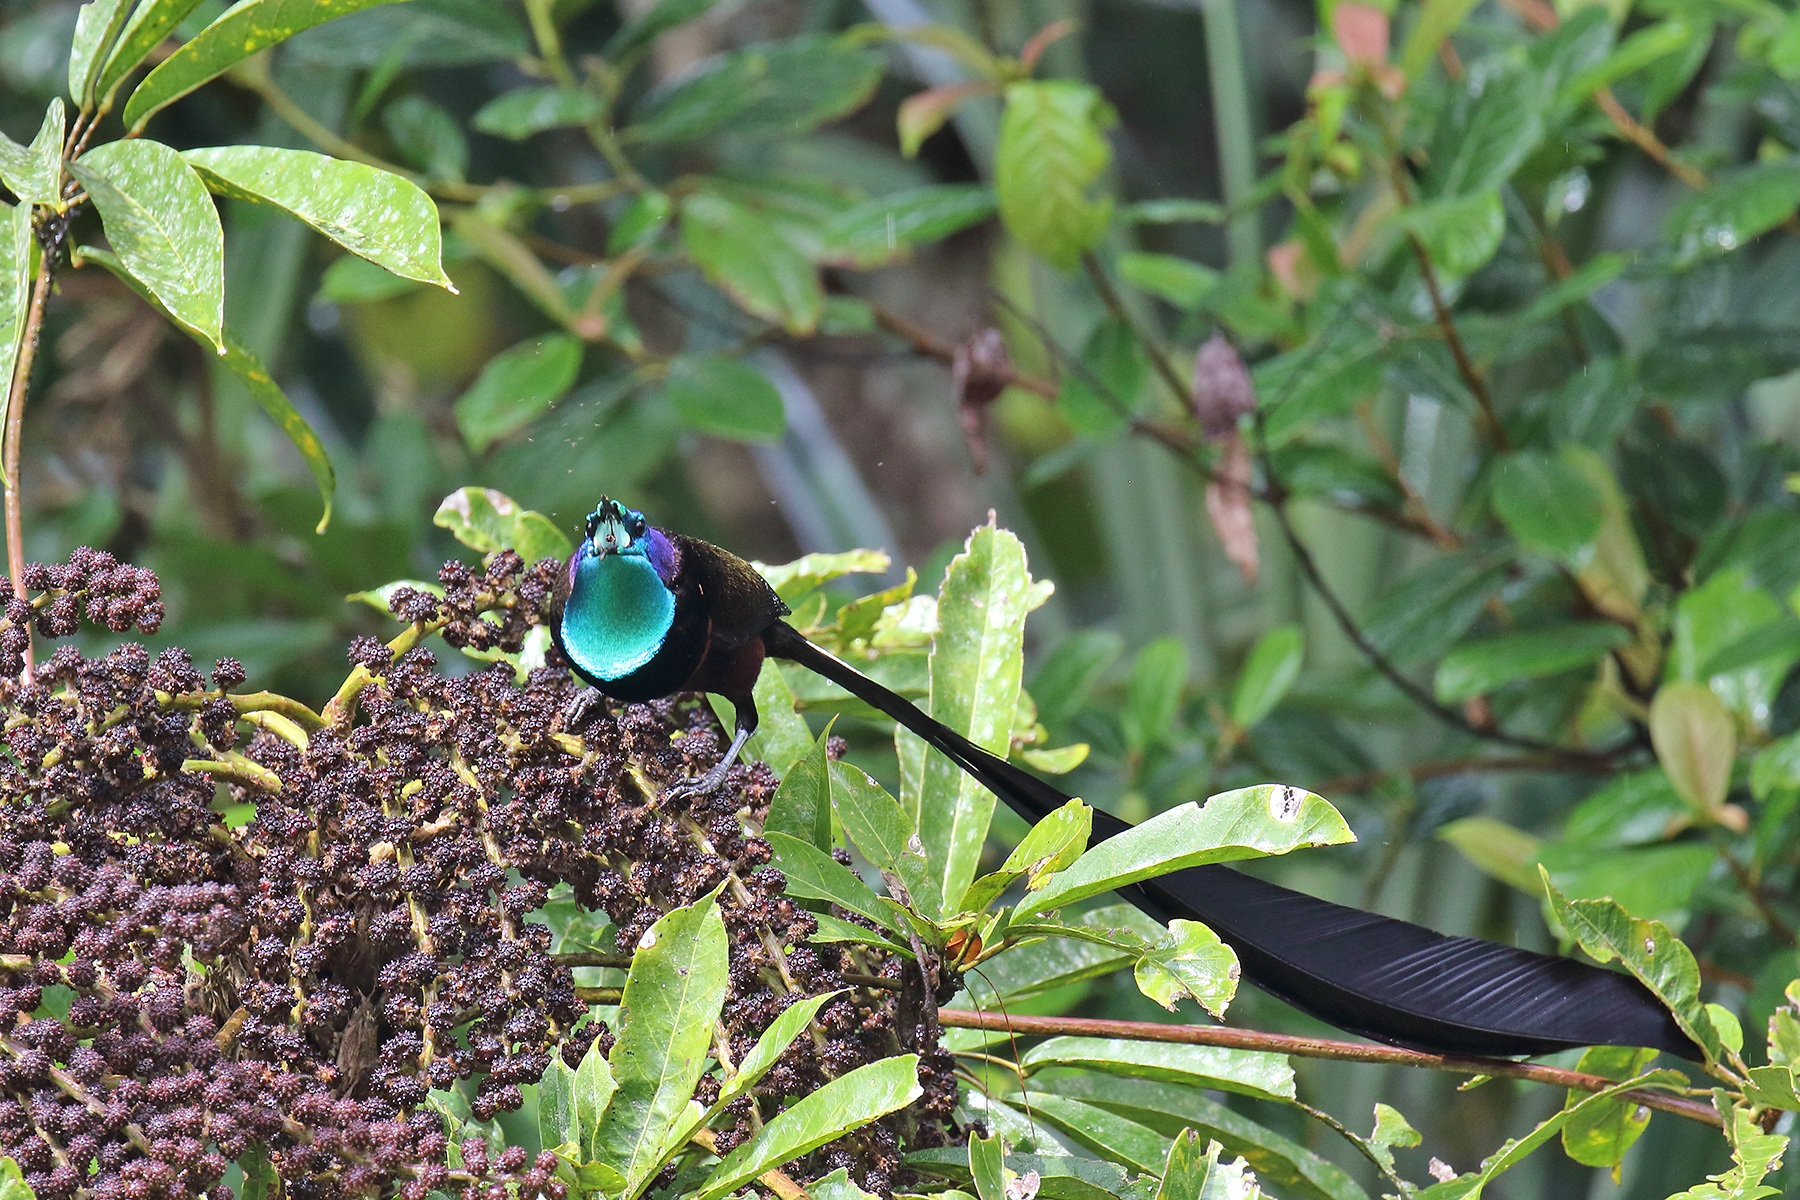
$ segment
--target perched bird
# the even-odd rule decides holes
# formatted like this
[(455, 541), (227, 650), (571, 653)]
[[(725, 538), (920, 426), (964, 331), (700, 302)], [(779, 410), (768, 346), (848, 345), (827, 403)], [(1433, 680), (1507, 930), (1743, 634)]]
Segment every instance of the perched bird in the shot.
[[(1121, 889), (1123, 897), (1160, 921), (1201, 920), (1237, 953), (1245, 977), (1264, 990), (1340, 1029), (1388, 1043), (1449, 1055), (1532, 1055), (1588, 1045), (1650, 1046), (1695, 1060), (1701, 1053), (1651, 992), (1631, 976), (1575, 961), (1466, 937), (1446, 936), (1416, 925), (1320, 900), (1216, 864), (1180, 870)], [(605, 498), (592, 514), (563, 576), (552, 630), (557, 646), (576, 674), (600, 693), (625, 701), (647, 701), (681, 691), (711, 691), (735, 705), (735, 737), (720, 764), (701, 779), (676, 786), (698, 792), (716, 788), (759, 722), (751, 692), (765, 656), (791, 660), (821, 675), (915, 733), (1032, 822), (1043, 818), (1071, 797), (987, 751), (815, 644), (781, 619), (790, 611), (749, 563), (707, 542), (653, 528), (641, 514)], [(1097, 842), (1131, 829), (1126, 822), (1095, 809), (1092, 834)]]

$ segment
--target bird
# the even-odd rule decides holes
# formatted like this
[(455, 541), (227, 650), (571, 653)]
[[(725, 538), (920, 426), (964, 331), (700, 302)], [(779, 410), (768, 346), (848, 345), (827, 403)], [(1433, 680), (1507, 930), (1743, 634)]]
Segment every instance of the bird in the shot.
[[(1159, 921), (1192, 920), (1206, 924), (1237, 954), (1244, 977), (1264, 991), (1340, 1030), (1381, 1042), (1456, 1058), (1532, 1056), (1593, 1045), (1647, 1046), (1699, 1062), (1704, 1056), (1661, 1001), (1636, 978), (1598, 966), (1470, 937), (1441, 934), (1426, 927), (1316, 898), (1219, 864), (1186, 868), (1119, 889), (1122, 897)], [(825, 678), (916, 734), (1033, 823), (1072, 800), (1059, 789), (979, 746), (815, 643), (784, 620), (790, 609), (750, 563), (706, 541), (653, 527), (643, 514), (603, 496), (560, 577), (552, 603), (552, 639), (574, 674), (588, 685), (566, 718), (573, 725), (599, 694), (634, 703), (699, 690), (724, 696), (735, 708), (734, 733), (725, 757), (703, 777), (674, 784), (670, 792), (707, 792), (719, 786), (759, 723), (752, 689), (766, 657), (791, 661)], [(1096, 807), (1091, 834), (1095, 843), (1128, 831), (1130, 824)]]

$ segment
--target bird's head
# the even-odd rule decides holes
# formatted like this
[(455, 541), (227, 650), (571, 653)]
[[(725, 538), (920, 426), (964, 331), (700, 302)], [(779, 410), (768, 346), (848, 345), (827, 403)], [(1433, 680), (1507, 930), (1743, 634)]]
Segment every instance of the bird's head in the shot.
[(604, 496), (600, 503), (587, 518), (585, 547), (595, 558), (603, 558), (610, 554), (643, 556), (649, 549), (649, 525), (644, 515)]

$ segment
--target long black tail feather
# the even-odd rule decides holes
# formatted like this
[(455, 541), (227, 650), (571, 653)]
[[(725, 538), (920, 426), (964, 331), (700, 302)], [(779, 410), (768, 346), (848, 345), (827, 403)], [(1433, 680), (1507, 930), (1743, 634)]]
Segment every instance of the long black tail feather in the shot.
[[(1651, 992), (1631, 976), (1575, 961), (1466, 937), (1443, 935), (1420, 926), (1320, 900), (1219, 865), (1185, 869), (1120, 890), (1123, 897), (1159, 920), (1195, 919), (1211, 927), (1238, 955), (1245, 977), (1264, 990), (1340, 1029), (1379, 1041), (1441, 1054), (1499, 1056), (1534, 1055), (1589, 1045), (1648, 1046), (1698, 1061), (1701, 1053)], [(763, 637), (768, 653), (806, 666), (912, 731), (1006, 801), (1020, 815), (1035, 822), (1070, 800), (1068, 795), (973, 743), (779, 621)], [(1126, 822), (1095, 809), (1094, 841), (1104, 840), (1131, 828)]]

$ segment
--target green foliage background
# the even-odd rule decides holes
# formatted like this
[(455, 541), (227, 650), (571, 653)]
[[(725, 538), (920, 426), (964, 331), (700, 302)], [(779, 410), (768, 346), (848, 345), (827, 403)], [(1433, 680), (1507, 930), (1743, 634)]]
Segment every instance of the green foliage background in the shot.
[[(1349, 3), (764, 3), (409, 0), (322, 23), (185, 97), (179, 71), (151, 77), (121, 109), (125, 123), (178, 150), (245, 143), (316, 150), (410, 176), (437, 203), (450, 290), (431, 286), (436, 259), (368, 264), (246, 197), (225, 201), (222, 324), (204, 283), (182, 325), (234, 350), (220, 361), (100, 269), (63, 270), (50, 308), (23, 441), (26, 557), (53, 561), (83, 542), (158, 569), (171, 607), (162, 641), (245, 661), (253, 683), (320, 698), (336, 686), (344, 641), (385, 621), (345, 595), (427, 573), (460, 546), (431, 520), (443, 495), (489, 485), (572, 530), (601, 492), (760, 560), (865, 546), (891, 551), (861, 591), (915, 569), (925, 593), (991, 508), (1057, 588), (1032, 618), (1025, 678), (1044, 746), (1089, 746), (1067, 787), (1133, 820), (1255, 781), (1282, 780), (1332, 799), (1360, 839), (1270, 867), (1285, 883), (1456, 931), (1553, 949), (1545, 907), (1610, 898), (1684, 933), (1712, 999), (1759, 1036), (1795, 975), (1800, 782), (1800, 452), (1800, 15), (1769, 0)], [(1562, 1104), (1560, 1094), (1364, 1066), (1297, 1062), (1301, 1093), (1361, 1130), (1378, 1099), (1410, 1115), (1431, 1154), (1464, 1169)], [(1619, 1175), (1545, 1152), (1506, 1176), (1505, 1195), (1662, 1197), (1726, 1166), (1725, 1146), (1706, 1129), (1662, 1118)], [(0, 127), (24, 145), (66, 82), (74, 2), (14, 0), (0, 16)], [(1166, 1018), (1118, 973), (1038, 992), (1015, 1010)], [(1239, 1097), (1233, 1106), (1358, 1173), (1368, 1167), (1293, 1109)], [(1252, 364), (1255, 415), (1231, 407), (1247, 381), (1222, 347), (1195, 383), (1195, 353), (1219, 332)], [(853, 756), (916, 800), (871, 727), (852, 726)], [(1312, 1029), (1284, 1007), (1246, 992), (1232, 1019), (1261, 1028)], [(69, 242), (131, 253), (87, 206)], [(978, 867), (992, 870), (1024, 830), (1004, 813)], [(938, 864), (966, 886), (980, 847), (946, 845)], [(225, 9), (209, 0), (183, 19), (190, 36)]]

